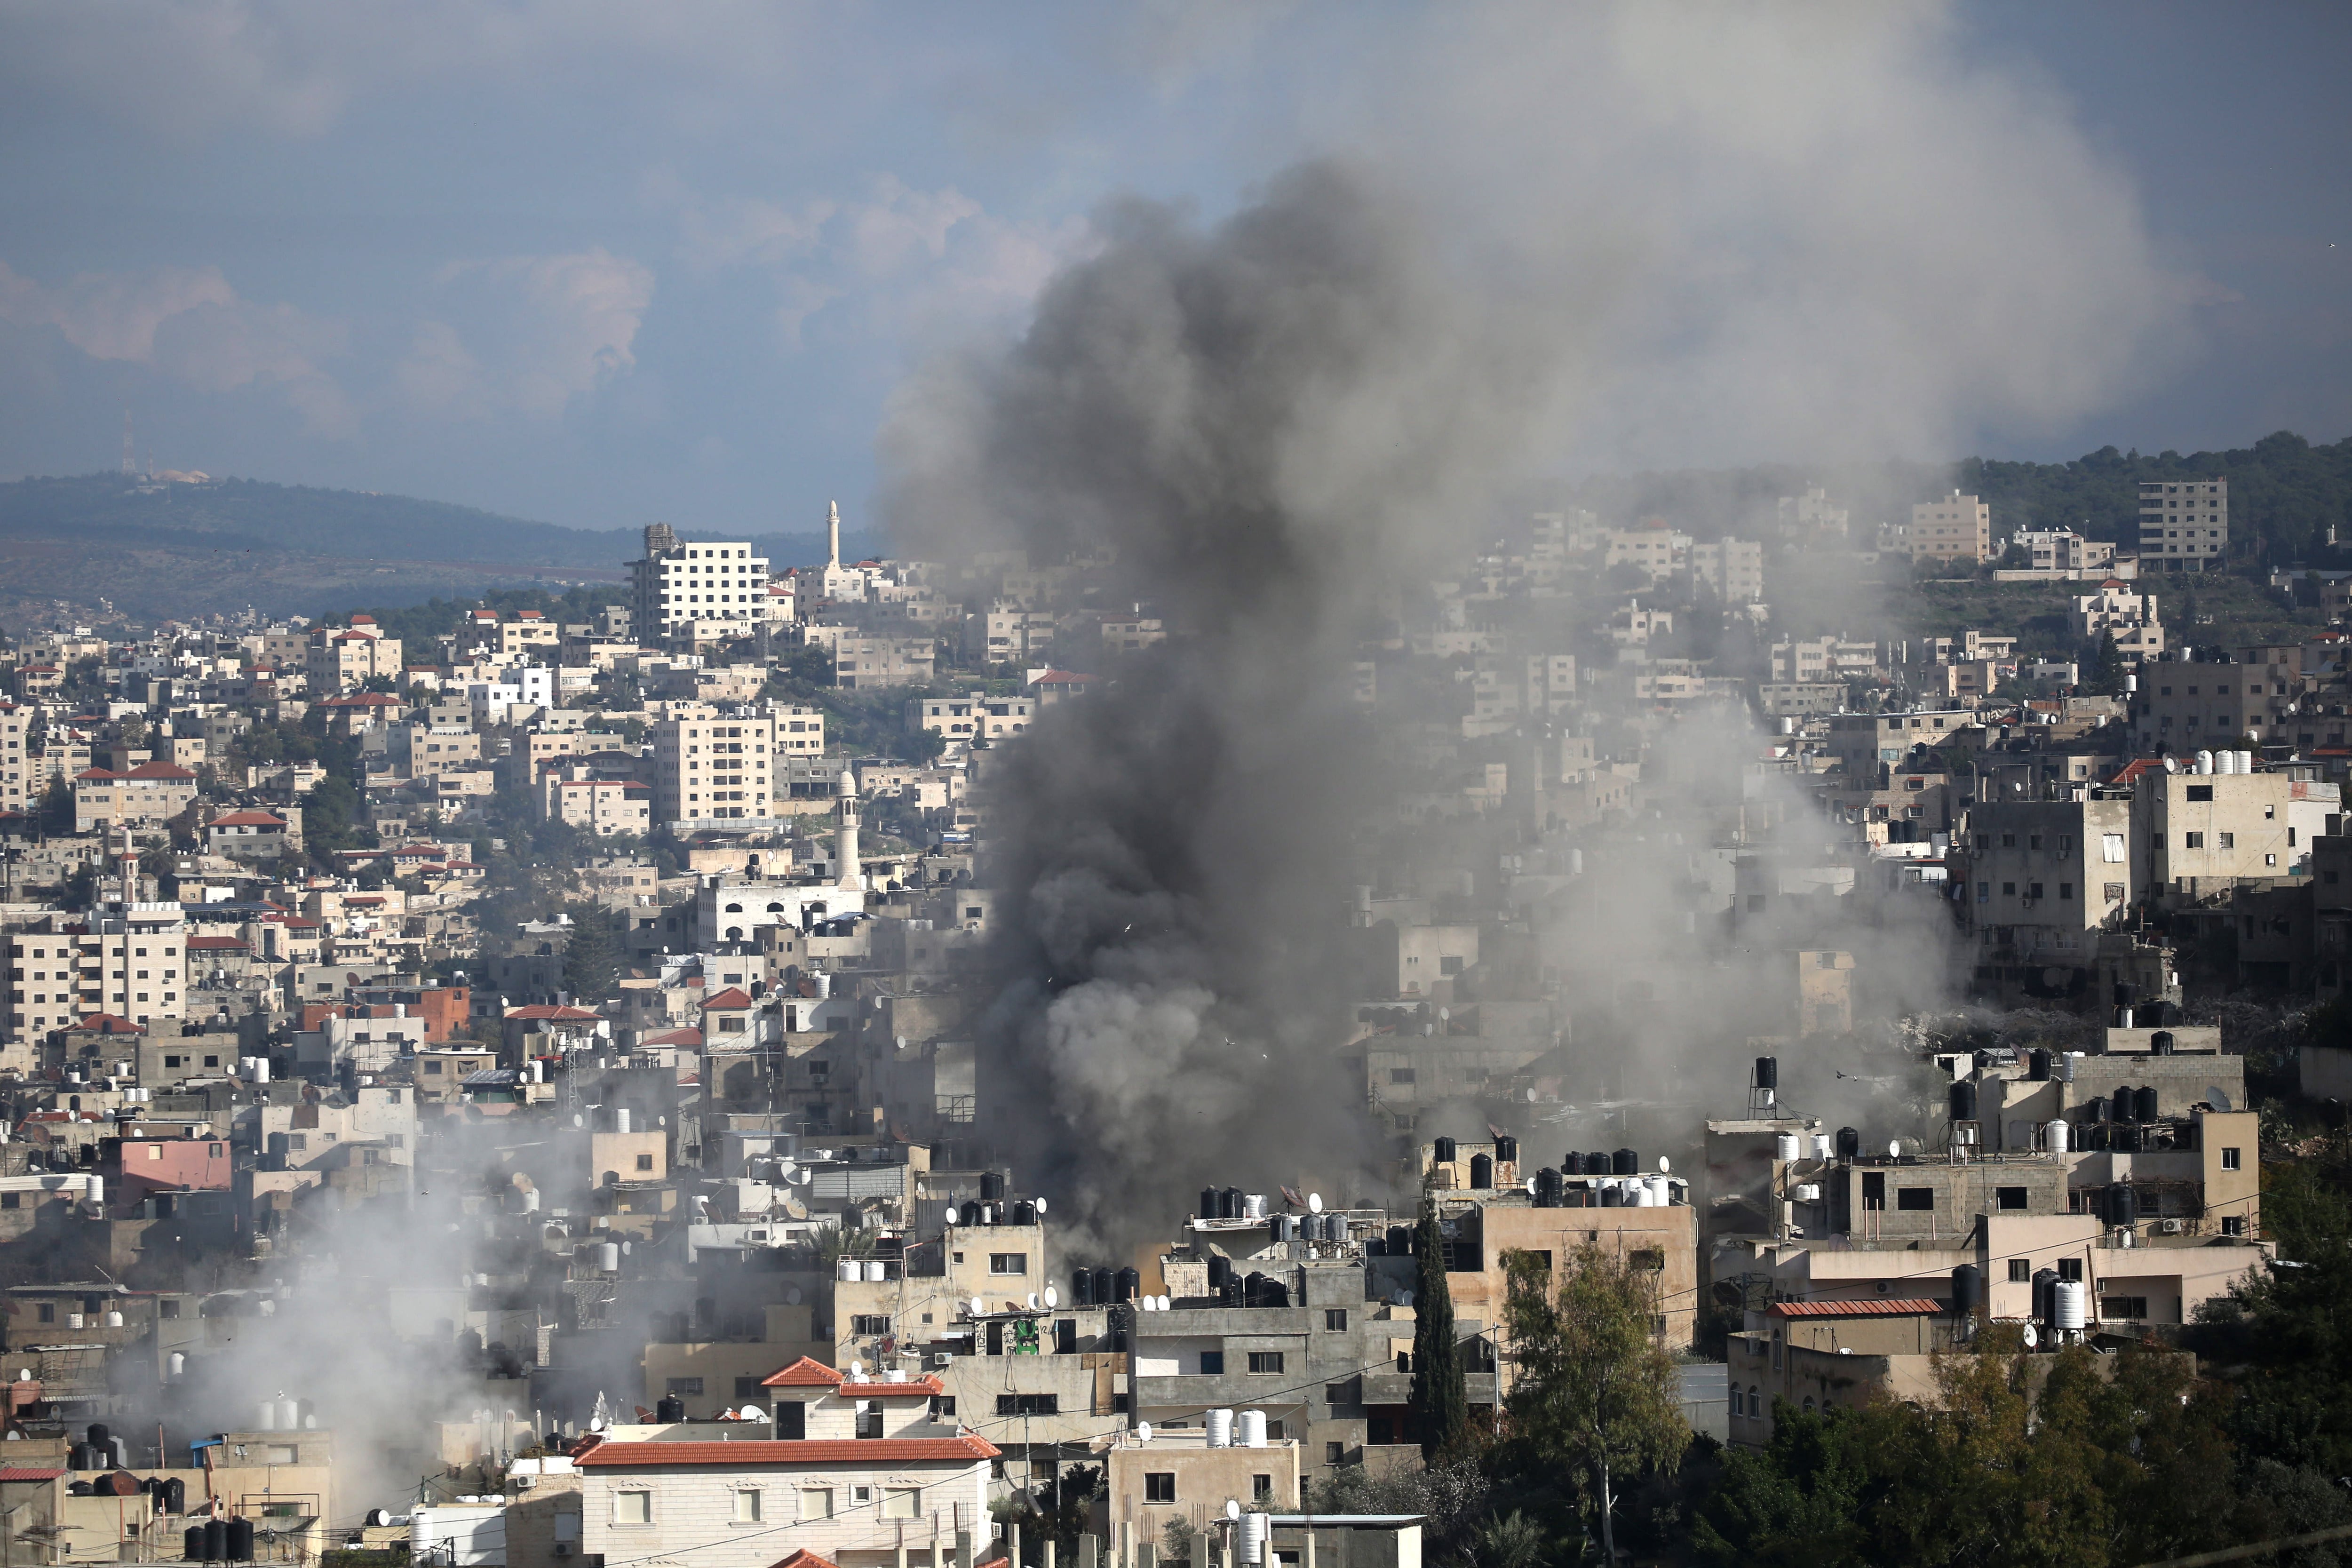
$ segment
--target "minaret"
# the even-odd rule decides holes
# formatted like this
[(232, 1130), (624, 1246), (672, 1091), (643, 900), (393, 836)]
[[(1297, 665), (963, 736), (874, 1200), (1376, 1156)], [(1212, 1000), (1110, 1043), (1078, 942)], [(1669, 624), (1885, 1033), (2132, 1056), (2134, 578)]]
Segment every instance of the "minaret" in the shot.
[(839, 780), (836, 816), (837, 887), (846, 889), (862, 889), (864, 883), (859, 866), (859, 810), (856, 781), (852, 772), (845, 767)]
[(841, 565), (840, 533), (840, 520), (837, 502), (830, 502), (829, 507), (828, 530), (829, 533), (829, 567), (837, 573)]

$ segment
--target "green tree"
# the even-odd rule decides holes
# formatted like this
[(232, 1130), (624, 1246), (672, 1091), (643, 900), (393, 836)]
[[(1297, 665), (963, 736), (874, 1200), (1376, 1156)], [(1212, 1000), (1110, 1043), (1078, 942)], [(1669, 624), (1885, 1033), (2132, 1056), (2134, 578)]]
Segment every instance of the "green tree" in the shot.
[(1816, 1414), (1776, 1399), (1771, 1440), (1762, 1451), (1733, 1447), (1724, 1453), (1722, 1477), (1694, 1521), (1692, 1540), (1703, 1560), (1724, 1568), (1859, 1568), (1869, 1562), (1866, 1519), (1879, 1487), (1873, 1477), (1872, 1455), (1890, 1421), (1899, 1426), (1903, 1412), (1834, 1408)]
[(2095, 694), (2116, 695), (2121, 694), (2126, 669), (2120, 652), (2111, 631), (2104, 631), (2083, 684), (2085, 689)]
[(1506, 1258), (1508, 1289), (1502, 1317), (1517, 1374), (1506, 1404), (1512, 1437), (1549, 1463), (1587, 1479), (1601, 1521), (1604, 1562), (1615, 1562), (1613, 1513), (1618, 1485), (1648, 1471), (1675, 1469), (1692, 1437), (1680, 1412), (1675, 1369), (1654, 1334), (1657, 1274), (1588, 1243), (1566, 1259), (1556, 1290), (1545, 1259), (1518, 1251)]
[(53, 775), (42, 795), (38, 810), (41, 828), (44, 834), (70, 835), (75, 829), (76, 816), (72, 791), (61, 776)]
[(1415, 1322), (1409, 1410), (1414, 1434), (1426, 1463), (1455, 1455), (1466, 1439), (1469, 1424), (1465, 1378), (1455, 1337), (1454, 1319), (1446, 1276), (1444, 1237), (1436, 1197), (1428, 1195), (1416, 1235)]
[(593, 905), (579, 905), (572, 908), (572, 932), (566, 947), (563, 967), (564, 988), (577, 1002), (591, 1005), (615, 993), (619, 976), (619, 952), (605, 911)]

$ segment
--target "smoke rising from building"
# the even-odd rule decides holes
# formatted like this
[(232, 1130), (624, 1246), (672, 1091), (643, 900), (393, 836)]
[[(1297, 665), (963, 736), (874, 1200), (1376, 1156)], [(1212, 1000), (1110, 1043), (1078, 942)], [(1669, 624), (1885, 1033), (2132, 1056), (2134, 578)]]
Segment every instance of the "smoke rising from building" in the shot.
[[(940, 360), (903, 390), (882, 443), (895, 536), (926, 555), (1021, 548), (1036, 563), (1116, 555), (1119, 580), (1168, 621), (1172, 643), (1101, 697), (1064, 708), (982, 773), (1008, 927), (982, 1094), (1029, 1174), (1111, 1233), (1165, 1220), (1153, 1199), (1207, 1179), (1366, 1181), (1377, 1173), (1360, 1087), (1332, 1062), (1349, 1016), (1344, 904), (1371, 830), (1397, 795), (1370, 721), (1348, 702), (1347, 660), (1389, 591), (1460, 557), (1497, 522), (1493, 507), (1536, 476), (1612, 464), (1932, 451), (2000, 424), (2076, 416), (2116, 390), (2168, 298), (2128, 194), (2031, 86), (1966, 63), (1941, 13), (1926, 10), (1559, 12), (1505, 7), (1447, 16), (1360, 100), (1309, 111), (1342, 153), (1286, 171), (1220, 225), (1131, 197), (1105, 210), (1099, 252), (1052, 281), (1017, 343)], [(1668, 866), (1638, 855), (1592, 912), (1598, 940), (1629, 969), (1666, 974), (1720, 933), (1668, 921)], [(1686, 1018), (1669, 1007), (1635, 1033), (1669, 1073)]]

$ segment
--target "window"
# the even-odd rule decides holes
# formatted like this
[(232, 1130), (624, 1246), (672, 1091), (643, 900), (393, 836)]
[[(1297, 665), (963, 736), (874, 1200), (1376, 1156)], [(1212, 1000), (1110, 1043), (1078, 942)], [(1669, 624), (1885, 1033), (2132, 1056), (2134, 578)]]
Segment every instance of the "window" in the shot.
[(762, 1521), (762, 1493), (757, 1489), (740, 1489), (733, 1493), (733, 1521), (739, 1523), (757, 1523)]
[(159, 1302), (159, 1316), (166, 1320), (179, 1319), (181, 1303), (173, 1300), (165, 1300)]
[(996, 1415), (1047, 1415), (1058, 1414), (1058, 1394), (999, 1394), (996, 1398)]
[(616, 1524), (650, 1524), (652, 1494), (649, 1490), (620, 1490), (614, 1494), (613, 1522)]
[(917, 1487), (884, 1487), (879, 1517), (889, 1519), (913, 1519), (920, 1516), (920, 1489)]
[(1176, 1478), (1174, 1472), (1146, 1472), (1145, 1477), (1145, 1502), (1150, 1503), (1173, 1503), (1176, 1500)]
[(673, 1377), (667, 1380), (667, 1394), (674, 1397), (700, 1397), (704, 1391), (704, 1382), (700, 1376), (689, 1377)]
[(1340, 1441), (1326, 1441), (1326, 1462), (1328, 1466), (1339, 1466), (1345, 1462), (1345, 1444)]
[(2074, 896), (2074, 888), (2072, 882), (2061, 882), (2059, 886), (2059, 899), (2063, 901), (2071, 901)]
[(991, 1253), (989, 1269), (991, 1275), (1024, 1275), (1026, 1271), (1026, 1255), (1023, 1253)]
[(2184, 847), (2190, 849), (2202, 849), (2205, 846), (2205, 835), (2201, 832), (2189, 832), (2184, 834)]
[(2221, 1158), (2221, 1168), (2225, 1171), (2237, 1171), (2241, 1169), (2241, 1150), (2236, 1147), (2224, 1147), (2220, 1151)]
[(1326, 1384), (1324, 1387), (1324, 1395), (1327, 1405), (1342, 1405), (1350, 1402), (1350, 1384), (1343, 1383)]
[(2078, 1258), (2066, 1258), (2056, 1260), (2060, 1279), (2079, 1282), (2083, 1278), (2083, 1260)]
[(1900, 1211), (1932, 1211), (1935, 1206), (1935, 1190), (1931, 1187), (1913, 1186), (1898, 1188), (1896, 1208)]
[(2017, 884), (2013, 881), (2004, 881), (2002, 885), (2002, 892), (2004, 897), (2012, 897), (2016, 895), (2017, 889)]
[(1200, 1373), (1204, 1375), (1221, 1375), (1224, 1371), (1224, 1356), (1222, 1350), (1213, 1351), (1203, 1351), (1200, 1352)]
[(1391, 1084), (1401, 1085), (1412, 1084), (1416, 1079), (1416, 1069), (1411, 1067), (1391, 1068), (1389, 1075)]
[(2221, 1234), (2226, 1237), (2243, 1237), (2246, 1233), (2246, 1218), (2242, 1215), (2231, 1215), (2221, 1218)]
[(2003, 1211), (2022, 1211), (2028, 1208), (2028, 1189), (2022, 1186), (2003, 1186), (1996, 1189), (1997, 1207)]
[(1273, 1477), (1269, 1474), (1261, 1473), (1252, 1475), (1253, 1500), (1264, 1502), (1273, 1500)]
[(2008, 1280), (2012, 1283), (2030, 1283), (2032, 1273), (2031, 1259), (2020, 1258), (2008, 1259)]
[(1248, 1353), (1248, 1373), (1254, 1375), (1265, 1375), (1279, 1374), (1284, 1372), (1285, 1353), (1281, 1352), (1269, 1352), (1253, 1351)]
[(800, 1493), (799, 1505), (799, 1518), (803, 1521), (828, 1520), (833, 1517), (833, 1490), (829, 1488), (803, 1488)]
[(2103, 897), (2105, 901), (2111, 903), (2118, 903), (2123, 901), (2126, 896), (2126, 885), (2122, 883), (2111, 883), (2103, 884)]
[(2100, 1301), (2099, 1316), (2103, 1319), (2145, 1319), (2147, 1315), (2147, 1299), (2144, 1297), (2103, 1297)]
[(2234, 833), (2228, 831), (2217, 832), (2217, 847), (2221, 850), (2231, 850), (2234, 847)]
[(854, 1314), (851, 1322), (851, 1329), (853, 1335), (863, 1337), (877, 1337), (890, 1332), (890, 1318), (887, 1315)]
[(1348, 1313), (1346, 1309), (1327, 1309), (1325, 1312), (1325, 1327), (1327, 1331), (1335, 1332), (1345, 1331), (1348, 1327)]
[(54, 1304), (46, 1302), (38, 1304), (37, 1316), (39, 1322), (46, 1323), (53, 1323), (56, 1320), (56, 1309)]

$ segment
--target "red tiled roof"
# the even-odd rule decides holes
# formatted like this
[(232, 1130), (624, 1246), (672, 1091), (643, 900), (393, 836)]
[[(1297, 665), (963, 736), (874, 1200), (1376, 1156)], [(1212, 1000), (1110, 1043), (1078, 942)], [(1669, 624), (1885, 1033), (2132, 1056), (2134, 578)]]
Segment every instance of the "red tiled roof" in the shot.
[(161, 779), (194, 780), (196, 775), (193, 771), (167, 762), (151, 761), (131, 769), (127, 776), (144, 779)]
[(138, 1026), (127, 1018), (100, 1013), (87, 1016), (79, 1022), (68, 1026), (72, 1031), (92, 1031), (106, 1034), (136, 1034), (141, 1032)]
[(52, 1481), (64, 1476), (67, 1472), (63, 1468), (40, 1468), (9, 1467), (0, 1468), (0, 1484)]
[(2133, 784), (2144, 773), (2164, 772), (2164, 764), (2162, 759), (2137, 759), (2119, 770), (2109, 782), (2115, 784)]
[(807, 1356), (803, 1356), (763, 1380), (761, 1386), (837, 1386), (843, 1380), (839, 1373)]
[(596, 1020), (601, 1016), (593, 1012), (573, 1007), (545, 1005), (531, 1005), (509, 1009), (502, 1016), (509, 1019), (541, 1020)]
[(837, 1568), (836, 1564), (803, 1548), (796, 1550), (785, 1558), (772, 1565), (771, 1568)]
[(740, 988), (728, 987), (706, 1001), (703, 1005), (706, 1009), (746, 1009), (756, 1005), (752, 998)]
[(1844, 1318), (1939, 1314), (1947, 1310), (1943, 1304), (1929, 1298), (1839, 1301), (1800, 1301), (1777, 1303), (1768, 1310), (1768, 1315), (1788, 1318)]
[(682, 1028), (644, 1038), (641, 1043), (647, 1046), (684, 1046), (699, 1047), (704, 1043), (702, 1032), (696, 1028)]
[(974, 1435), (961, 1433), (951, 1437), (932, 1438), (824, 1439), (695, 1442), (691, 1441), (604, 1442), (574, 1460), (580, 1467), (636, 1469), (688, 1466), (720, 1466), (738, 1468), (757, 1465), (863, 1464), (882, 1466), (925, 1461), (972, 1461), (994, 1458), (1001, 1451), (992, 1444)]
[(188, 937), (184, 945), (191, 951), (249, 951), (249, 944), (244, 938), (215, 936)]
[(213, 819), (211, 826), (254, 826), (273, 825), (283, 827), (289, 825), (286, 818), (277, 814), (261, 810), (246, 810), (227, 814)]

